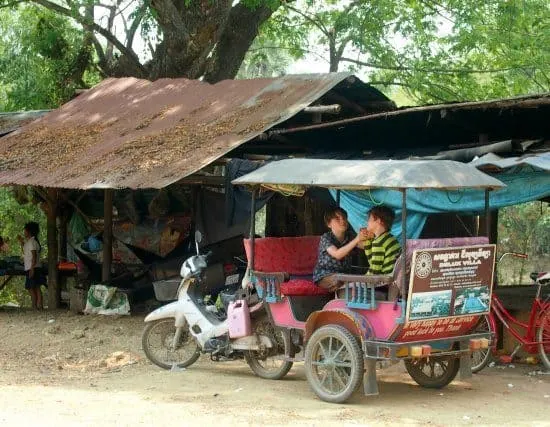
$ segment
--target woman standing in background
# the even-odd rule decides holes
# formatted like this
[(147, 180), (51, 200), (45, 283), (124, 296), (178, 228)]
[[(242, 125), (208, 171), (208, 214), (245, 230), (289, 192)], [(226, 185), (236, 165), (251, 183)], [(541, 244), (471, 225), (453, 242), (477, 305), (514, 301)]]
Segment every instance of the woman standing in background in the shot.
[(45, 279), (38, 268), (38, 264), (40, 257), (41, 246), (38, 239), (39, 231), (39, 224), (35, 222), (30, 222), (24, 225), (24, 238), (18, 235), (18, 239), (22, 246), (24, 258), (25, 280), (25, 288), (29, 291), (33, 309), (43, 309), (43, 300), (41, 288), (41, 285), (45, 284)]

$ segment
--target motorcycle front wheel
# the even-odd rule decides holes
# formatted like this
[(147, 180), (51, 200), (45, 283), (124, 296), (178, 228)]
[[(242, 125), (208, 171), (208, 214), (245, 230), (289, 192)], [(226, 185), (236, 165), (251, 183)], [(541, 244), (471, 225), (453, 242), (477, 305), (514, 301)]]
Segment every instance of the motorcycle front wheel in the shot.
[(291, 343), (286, 334), (280, 329), (274, 327), (266, 316), (255, 322), (255, 333), (268, 336), (274, 344), (273, 348), (269, 348), (262, 351), (248, 351), (244, 352), (244, 356), (247, 363), (253, 372), (258, 376), (265, 379), (277, 380), (281, 379), (289, 372), (293, 365), (293, 362), (284, 359), (287, 348), (290, 348)]
[(143, 331), (142, 338), (142, 347), (148, 359), (156, 365), (164, 369), (170, 369), (174, 367), (183, 368), (190, 366), (200, 357), (200, 348), (186, 326), (184, 326), (180, 337), (175, 347), (173, 345), (173, 341), (177, 328), (176, 328), (174, 319), (167, 319), (162, 319), (147, 323)]

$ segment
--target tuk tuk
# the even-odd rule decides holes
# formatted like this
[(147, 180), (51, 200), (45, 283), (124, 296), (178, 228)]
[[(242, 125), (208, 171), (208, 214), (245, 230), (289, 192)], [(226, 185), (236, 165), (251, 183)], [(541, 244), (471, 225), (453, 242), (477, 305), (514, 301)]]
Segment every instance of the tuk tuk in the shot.
[[(493, 338), (492, 332), (476, 332), (477, 325), (490, 309), (496, 249), (485, 236), (441, 239), (407, 239), (407, 196), (410, 191), (479, 191), (485, 202), (486, 217), (489, 222), (490, 191), (504, 187), (503, 183), (467, 164), (444, 160), (336, 160), (291, 158), (272, 162), (233, 181), (234, 185), (248, 186), (252, 192), (251, 237), (245, 241), (250, 279), (267, 311), (276, 345), (255, 356), (256, 374), (264, 378), (279, 379), (288, 373), (295, 361), (304, 361), (307, 380), (314, 393), (325, 402), (344, 403), (363, 381), (364, 395), (378, 395), (376, 367), (403, 361), (410, 376), (422, 387), (443, 388), (459, 374), (462, 378), (471, 377), (471, 353), (488, 348)], [(320, 236), (255, 238), (255, 200), (257, 193), (266, 189), (299, 195), (310, 187), (321, 187), (331, 190), (336, 200), (341, 190), (367, 191), (380, 189), (401, 192), (401, 252), (392, 275), (339, 274), (338, 280), (343, 283), (344, 294), (340, 297), (314, 284), (311, 277)], [(386, 296), (376, 290), (390, 288)]]

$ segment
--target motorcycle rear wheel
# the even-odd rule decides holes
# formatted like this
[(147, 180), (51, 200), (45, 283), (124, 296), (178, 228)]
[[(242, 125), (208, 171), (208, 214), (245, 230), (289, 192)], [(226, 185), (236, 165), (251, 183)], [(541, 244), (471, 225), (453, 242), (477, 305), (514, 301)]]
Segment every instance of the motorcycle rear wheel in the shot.
[(200, 348), (186, 326), (184, 326), (176, 349), (172, 348), (173, 339), (176, 332), (175, 321), (170, 319), (162, 319), (147, 323), (142, 334), (142, 347), (147, 357), (151, 362), (160, 367), (167, 370), (174, 367), (183, 368), (190, 366), (200, 357)]
[(244, 356), (247, 363), (253, 372), (258, 376), (265, 379), (276, 380), (282, 379), (290, 370), (294, 363), (283, 359), (288, 352), (286, 350), (292, 345), (286, 334), (280, 329), (274, 327), (266, 316), (255, 323), (255, 333), (268, 336), (275, 345), (270, 349), (263, 351), (245, 351)]

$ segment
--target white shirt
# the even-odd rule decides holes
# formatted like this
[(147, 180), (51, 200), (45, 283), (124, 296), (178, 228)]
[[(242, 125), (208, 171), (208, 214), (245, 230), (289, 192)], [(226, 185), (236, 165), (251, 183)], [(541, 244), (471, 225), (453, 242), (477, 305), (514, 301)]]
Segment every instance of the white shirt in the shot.
[(24, 244), (23, 250), (24, 256), (24, 270), (29, 271), (33, 266), (32, 262), (33, 260), (33, 256), (32, 251), (36, 251), (36, 263), (38, 266), (40, 251), (40, 247), (38, 243), (34, 237), (30, 237)]

